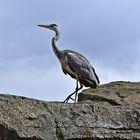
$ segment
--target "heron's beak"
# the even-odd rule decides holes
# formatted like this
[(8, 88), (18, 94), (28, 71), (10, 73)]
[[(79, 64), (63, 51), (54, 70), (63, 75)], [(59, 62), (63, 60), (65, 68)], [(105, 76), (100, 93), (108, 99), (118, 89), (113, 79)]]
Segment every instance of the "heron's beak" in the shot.
[(39, 27), (48, 28), (49, 28), (49, 25), (38, 25)]

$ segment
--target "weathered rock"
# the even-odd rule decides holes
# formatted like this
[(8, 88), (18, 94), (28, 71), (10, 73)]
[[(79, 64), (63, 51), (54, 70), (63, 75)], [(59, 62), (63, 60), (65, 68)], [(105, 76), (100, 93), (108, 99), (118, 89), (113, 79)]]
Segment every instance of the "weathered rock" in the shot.
[(78, 99), (79, 101), (83, 101), (88, 100), (96, 102), (107, 102), (113, 105), (122, 105), (135, 106), (139, 106), (140, 104), (140, 82), (127, 82), (120, 81), (116, 82), (112, 82), (108, 84), (101, 85), (96, 89), (89, 89), (83, 90), (80, 94), (79, 92)]
[[(48, 102), (21, 97), (9, 95), (0, 95), (0, 140), (68, 140), (77, 140), (75, 139), (84, 140), (90, 140), (94, 139), (98, 140), (103, 139), (117, 140), (128, 139), (128, 140), (135, 139), (140, 139), (140, 105), (139, 101), (140, 93), (140, 83), (118, 82), (104, 85), (101, 85), (98, 89), (94, 90), (88, 89), (83, 91), (79, 96), (79, 100), (83, 102), (79, 102), (75, 105), (68, 103)], [(85, 101), (91, 99), (94, 101)]]

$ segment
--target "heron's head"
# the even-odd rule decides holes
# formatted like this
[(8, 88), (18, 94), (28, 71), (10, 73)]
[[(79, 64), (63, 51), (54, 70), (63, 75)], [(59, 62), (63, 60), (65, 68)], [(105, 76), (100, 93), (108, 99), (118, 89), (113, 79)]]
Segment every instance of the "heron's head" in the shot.
[(49, 24), (51, 25), (38, 25), (38, 26), (49, 29), (55, 31), (55, 32), (59, 30), (59, 29), (58, 25), (54, 24)]

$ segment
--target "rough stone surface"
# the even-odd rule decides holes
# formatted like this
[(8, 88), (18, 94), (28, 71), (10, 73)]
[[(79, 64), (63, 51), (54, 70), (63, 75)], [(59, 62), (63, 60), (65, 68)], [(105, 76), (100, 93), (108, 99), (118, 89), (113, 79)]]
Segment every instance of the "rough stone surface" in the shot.
[(78, 99), (79, 101), (83, 101), (88, 100), (96, 102), (106, 102), (113, 105), (125, 105), (137, 107), (138, 106), (139, 108), (140, 102), (140, 82), (127, 82), (119, 81), (117, 82), (112, 82), (108, 84), (101, 85), (96, 89), (88, 89), (84, 90), (80, 93), (79, 94)]
[(100, 140), (104, 139), (108, 140), (120, 140), (124, 139), (129, 140), (136, 139), (140, 139), (140, 83), (124, 82), (115, 82), (99, 86), (96, 90), (88, 89), (83, 91), (79, 95), (79, 101), (75, 106), (71, 103), (48, 102), (21, 97), (9, 95), (0, 94), (0, 140), (78, 140)]

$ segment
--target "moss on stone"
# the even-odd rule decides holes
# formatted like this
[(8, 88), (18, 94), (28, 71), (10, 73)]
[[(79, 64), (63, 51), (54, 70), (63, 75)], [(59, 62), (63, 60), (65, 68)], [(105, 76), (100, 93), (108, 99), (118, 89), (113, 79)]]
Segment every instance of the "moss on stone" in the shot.
[(59, 140), (63, 140), (64, 138), (60, 127), (57, 126), (56, 129), (56, 135), (58, 139)]

